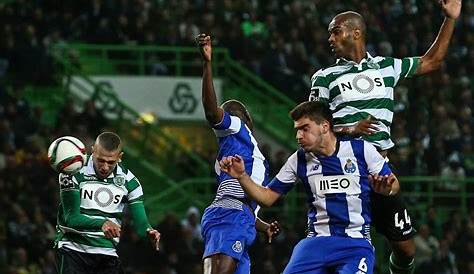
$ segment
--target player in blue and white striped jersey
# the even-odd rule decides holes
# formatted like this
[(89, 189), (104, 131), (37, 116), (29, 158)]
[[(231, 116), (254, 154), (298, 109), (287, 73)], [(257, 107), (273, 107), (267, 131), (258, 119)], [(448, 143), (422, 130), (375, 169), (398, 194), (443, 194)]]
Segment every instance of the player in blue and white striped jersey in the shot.
[(265, 187), (256, 184), (251, 177), (246, 174), (245, 161), (240, 155), (225, 157), (220, 162), (221, 169), (238, 180), (244, 190), (249, 196), (260, 204), (270, 206), (282, 195), (287, 193), (298, 182), (302, 182), (307, 194), (308, 209), (308, 237), (298, 243), (284, 272), (285, 274), (296, 273), (320, 274), (333, 273), (373, 273), (374, 261), (374, 249), (370, 241), (370, 226), (371, 220), (370, 193), (372, 189), (378, 193), (390, 196), (399, 190), (399, 182), (383, 158), (372, 144), (360, 139), (340, 139), (336, 137), (333, 130), (332, 115), (327, 105), (321, 102), (303, 102), (290, 112), (297, 132), (296, 137), (301, 148), (291, 155), (274, 179)]
[(243, 104), (235, 100), (228, 101), (218, 107), (212, 80), (212, 69), (211, 62), (212, 50), (210, 37), (201, 33), (196, 39), (204, 62), (203, 69), (202, 94), (202, 101), (205, 112), (206, 118), (213, 128), (220, 144), (215, 166), (218, 187), (215, 198), (204, 212), (202, 219), (202, 235), (205, 241), (204, 262), (204, 274), (229, 274), (233, 273), (244, 274), (250, 274), (250, 260), (248, 254), (248, 249), (256, 237), (256, 229), (266, 233), (270, 241), (280, 230), (277, 222), (268, 224), (255, 217), (258, 211), (256, 202), (249, 199), (235, 179), (220, 170), (218, 162), (225, 156), (240, 153), (246, 162), (245, 170), (258, 185), (265, 185), (268, 181), (268, 163), (259, 149), (252, 133), (253, 126), (251, 117)]

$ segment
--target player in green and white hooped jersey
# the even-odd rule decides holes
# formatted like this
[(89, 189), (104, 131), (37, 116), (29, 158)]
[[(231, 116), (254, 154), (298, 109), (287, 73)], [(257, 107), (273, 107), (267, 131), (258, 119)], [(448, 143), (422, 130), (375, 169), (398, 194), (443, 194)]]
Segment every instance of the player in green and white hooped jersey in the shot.
[(92, 155), (88, 157), (87, 162), (79, 172), (73, 175), (59, 174), (60, 194), (60, 203), (57, 221), (57, 234), (55, 244), (57, 251), (57, 263), (58, 273), (122, 273), (116, 250), (121, 231), (121, 221), (124, 208), (128, 206), (135, 231), (142, 237), (148, 236), (157, 250), (161, 234), (150, 226), (144, 209), (142, 188), (137, 178), (120, 161), (123, 154), (121, 140), (117, 134), (110, 132), (104, 132), (98, 136), (92, 150)]
[[(382, 155), (386, 156), (387, 152), (394, 145), (390, 138), (390, 128), (393, 116), (393, 89), (400, 79), (428, 73), (439, 68), (445, 56), (454, 30), (455, 20), (459, 17), (462, 4), (462, 0), (440, 0), (441, 7), (445, 15), (445, 19), (435, 40), (426, 53), (420, 57), (410, 57), (399, 59), (390, 57), (370, 56), (366, 50), (366, 26), (361, 15), (354, 12), (346, 12), (336, 15), (329, 25), (329, 41), (331, 49), (338, 59), (334, 65), (319, 70), (313, 75), (310, 100), (319, 100), (328, 102), (334, 117), (335, 131), (344, 134), (361, 137), (373, 143), (379, 150)], [(398, 196), (388, 199), (380, 199), (380, 203), (374, 201), (374, 211), (380, 210), (382, 216), (380, 220), (381, 228), (377, 227), (377, 220), (374, 222), (379, 231), (387, 237), (391, 243), (393, 251), (390, 262), (391, 273), (412, 273), (415, 248), (412, 238), (413, 233), (409, 216)], [(376, 220), (378, 215), (374, 213)]]

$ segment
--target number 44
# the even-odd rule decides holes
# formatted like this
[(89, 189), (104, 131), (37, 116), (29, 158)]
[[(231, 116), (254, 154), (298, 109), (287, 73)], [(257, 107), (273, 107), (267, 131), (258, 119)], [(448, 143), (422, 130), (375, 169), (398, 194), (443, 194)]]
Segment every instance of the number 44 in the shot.
[(411, 221), (406, 209), (404, 211), (404, 217), (403, 215), (401, 219), (399, 219), (399, 213), (397, 212), (394, 216), (395, 227), (397, 227), (403, 230), (405, 224), (411, 225)]

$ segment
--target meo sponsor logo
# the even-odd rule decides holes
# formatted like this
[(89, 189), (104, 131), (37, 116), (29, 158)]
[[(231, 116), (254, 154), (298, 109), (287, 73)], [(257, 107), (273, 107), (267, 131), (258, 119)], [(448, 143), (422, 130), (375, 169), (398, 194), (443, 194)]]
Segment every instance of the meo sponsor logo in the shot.
[(309, 181), (312, 190), (315, 194), (323, 196), (327, 194), (344, 193), (352, 195), (361, 193), (359, 180), (356, 180), (355, 176), (347, 174), (347, 175), (321, 176), (311, 176), (308, 181)]

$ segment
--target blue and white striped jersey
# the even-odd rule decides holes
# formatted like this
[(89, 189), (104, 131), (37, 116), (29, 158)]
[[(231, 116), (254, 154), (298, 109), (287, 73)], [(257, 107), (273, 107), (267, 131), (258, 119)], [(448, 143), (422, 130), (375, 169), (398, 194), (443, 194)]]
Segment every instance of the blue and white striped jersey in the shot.
[(371, 188), (367, 178), (369, 174), (389, 175), (391, 171), (384, 158), (380, 155), (372, 144), (359, 139), (338, 139), (335, 153), (328, 157), (316, 155), (301, 149), (292, 154), (274, 179), (267, 186), (278, 193), (285, 194), (295, 185), (297, 181), (301, 181), (307, 194), (307, 200), (309, 204), (308, 217), (308, 237), (329, 236), (343, 236), (355, 238), (367, 238), (370, 242), (370, 224), (371, 220), (370, 203), (370, 194)]
[[(226, 173), (221, 171), (219, 165), (219, 161), (225, 156), (232, 156), (236, 154), (240, 155), (243, 159), (245, 163), (245, 168), (248, 175), (258, 184), (265, 185), (268, 180), (268, 164), (265, 158), (259, 149), (256, 141), (249, 129), (239, 117), (232, 116), (225, 111), (223, 119), (219, 124), (213, 126), (216, 135), (218, 139), (219, 150), (215, 164), (215, 170), (217, 177), (217, 181), (218, 187), (216, 196), (211, 206), (218, 206), (230, 208), (241, 208), (241, 205), (234, 205), (235, 200), (224, 198), (228, 197), (232, 197), (240, 199), (246, 199), (246, 196), (237, 180), (233, 178)], [(252, 208), (256, 209), (256, 203), (252, 202)]]

